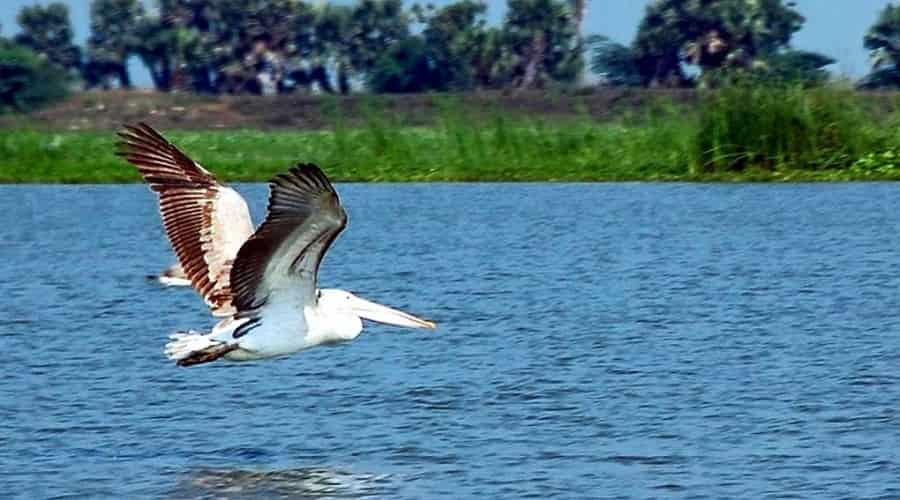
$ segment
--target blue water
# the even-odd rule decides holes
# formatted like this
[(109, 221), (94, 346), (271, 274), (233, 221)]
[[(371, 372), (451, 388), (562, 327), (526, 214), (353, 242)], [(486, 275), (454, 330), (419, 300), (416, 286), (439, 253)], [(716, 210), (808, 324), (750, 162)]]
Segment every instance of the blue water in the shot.
[[(650, 498), (897, 498), (900, 490), (900, 184), (810, 185), (339, 185), (351, 222), (322, 267), (323, 283), (438, 320), (437, 332), (370, 326), (354, 344), (312, 350), (280, 361), (177, 368), (161, 354), (167, 334), (179, 329), (210, 327), (211, 317), (191, 290), (161, 288), (144, 277), (167, 266), (172, 258), (159, 223), (154, 198), (144, 187), (0, 187), (0, 337), (4, 376), (0, 382), (0, 482), (3, 498), (253, 498), (277, 496), (402, 498)], [(263, 216), (265, 186), (242, 186), (257, 219)]]

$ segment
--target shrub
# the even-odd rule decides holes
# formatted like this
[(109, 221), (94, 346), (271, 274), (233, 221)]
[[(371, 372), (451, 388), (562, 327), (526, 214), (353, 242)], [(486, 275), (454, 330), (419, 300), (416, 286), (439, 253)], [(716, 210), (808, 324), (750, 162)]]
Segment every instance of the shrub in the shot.
[(21, 112), (28, 112), (65, 97), (68, 92), (68, 77), (65, 71), (51, 64), (47, 59), (27, 48), (7, 41), (0, 41), (0, 112), (16, 111)]
[(853, 163), (850, 169), (854, 176), (859, 177), (869, 177), (888, 178), (900, 176), (900, 152), (893, 148), (877, 152), (867, 153)]

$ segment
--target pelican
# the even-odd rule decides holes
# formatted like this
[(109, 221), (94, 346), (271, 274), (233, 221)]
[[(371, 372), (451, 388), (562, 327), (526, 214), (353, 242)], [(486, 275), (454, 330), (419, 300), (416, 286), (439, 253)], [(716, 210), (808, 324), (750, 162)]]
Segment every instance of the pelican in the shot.
[(182, 367), (218, 360), (245, 361), (279, 357), (321, 345), (351, 341), (361, 334), (364, 319), (402, 327), (436, 329), (433, 322), (361, 298), (341, 289), (318, 289), (317, 274), (324, 255), (347, 224), (347, 217), (334, 188), (320, 168), (312, 164), (300, 164), (271, 179), (267, 218), (254, 232), (246, 203), (238, 193), (218, 182), (214, 176), (145, 123), (127, 125), (120, 131), (119, 154), (135, 166), (158, 197), (165, 230), (179, 260), (194, 289), (204, 298), (213, 316), (223, 318), (206, 334), (194, 331), (174, 333), (164, 351), (168, 357)]
[(148, 275), (148, 279), (156, 281), (165, 286), (191, 286), (191, 281), (184, 272), (183, 268), (179, 263), (175, 263), (164, 270), (158, 275)]

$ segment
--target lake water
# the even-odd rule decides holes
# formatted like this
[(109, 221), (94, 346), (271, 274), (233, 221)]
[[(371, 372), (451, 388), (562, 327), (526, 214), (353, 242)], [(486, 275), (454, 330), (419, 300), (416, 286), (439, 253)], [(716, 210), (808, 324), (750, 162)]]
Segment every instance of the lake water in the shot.
[[(211, 319), (199, 299), (188, 289), (165, 289), (144, 278), (172, 262), (151, 194), (142, 186), (64, 187), (0, 186), (0, 339), (4, 366), (0, 392), (0, 482), (3, 498), (253, 498), (279, 496), (403, 498), (650, 498), (898, 498), (900, 489), (900, 184), (759, 185), (601, 184), (587, 185), (339, 185), (351, 222), (323, 263), (323, 286), (340, 287), (439, 321), (437, 332), (370, 326), (356, 342), (273, 361), (178, 368), (162, 356), (167, 334), (179, 329), (211, 327)], [(257, 219), (262, 217), (266, 187), (241, 186)]]

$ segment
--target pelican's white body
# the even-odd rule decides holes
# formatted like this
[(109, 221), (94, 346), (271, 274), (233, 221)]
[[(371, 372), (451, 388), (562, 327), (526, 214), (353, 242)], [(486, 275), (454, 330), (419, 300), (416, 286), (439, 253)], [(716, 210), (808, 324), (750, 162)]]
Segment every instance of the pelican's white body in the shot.
[[(319, 292), (316, 304), (304, 304), (290, 298), (300, 298), (295, 294), (282, 294), (279, 301), (267, 303), (260, 312), (259, 321), (242, 336), (235, 338), (234, 333), (249, 320), (228, 318), (219, 322), (209, 334), (179, 333), (172, 336), (172, 341), (166, 347), (166, 352), (170, 359), (177, 361), (197, 351), (218, 345), (235, 345), (239, 348), (226, 353), (225, 358), (232, 361), (246, 361), (283, 356), (324, 344), (333, 344), (352, 340), (359, 336), (363, 327), (360, 317), (352, 313), (352, 305), (359, 302), (366, 302), (342, 290), (327, 289)], [(299, 309), (304, 314), (296, 314)]]

